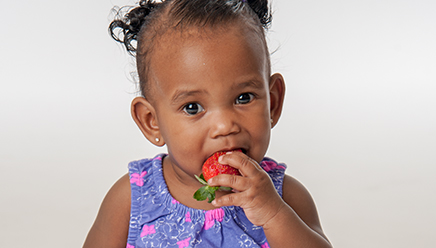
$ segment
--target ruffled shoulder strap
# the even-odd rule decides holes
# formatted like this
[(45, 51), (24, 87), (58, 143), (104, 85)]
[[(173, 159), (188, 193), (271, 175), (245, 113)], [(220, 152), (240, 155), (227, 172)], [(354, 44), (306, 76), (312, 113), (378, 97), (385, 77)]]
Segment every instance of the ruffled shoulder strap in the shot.
[(285, 175), (285, 171), (287, 167), (284, 163), (278, 163), (274, 160), (270, 158), (266, 157), (262, 160), (262, 161), (260, 165), (269, 175), (272, 180), (275, 187), (280, 196), (282, 196), (282, 194), (283, 180)]

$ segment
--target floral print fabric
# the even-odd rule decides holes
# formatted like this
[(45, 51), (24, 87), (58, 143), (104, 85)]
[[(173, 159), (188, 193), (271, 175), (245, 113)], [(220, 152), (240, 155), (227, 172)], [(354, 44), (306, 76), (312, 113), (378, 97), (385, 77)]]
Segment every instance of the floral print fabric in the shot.
[[(246, 217), (242, 208), (236, 206), (226, 207), (206, 211), (187, 207), (175, 200), (169, 192), (162, 174), (162, 160), (165, 154), (159, 154), (155, 158), (134, 161), (129, 164), (129, 170), (132, 195), (130, 223), (127, 248), (166, 247), (184, 248), (189, 247), (258, 247), (265, 248), (269, 247), (262, 227), (253, 225)], [(286, 167), (284, 164), (279, 164), (267, 157), (260, 164), (270, 176), (279, 194), (282, 195), (282, 185)]]

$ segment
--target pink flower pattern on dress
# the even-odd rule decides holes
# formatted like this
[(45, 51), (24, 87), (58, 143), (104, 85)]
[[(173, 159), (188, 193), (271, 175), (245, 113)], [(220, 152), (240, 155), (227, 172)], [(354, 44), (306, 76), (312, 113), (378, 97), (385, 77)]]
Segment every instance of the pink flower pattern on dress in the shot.
[(179, 248), (185, 248), (189, 246), (189, 242), (191, 238), (191, 237), (188, 238), (184, 240), (180, 241), (177, 242), (177, 243), (179, 246)]
[(147, 173), (147, 171), (142, 172), (141, 174), (137, 173), (132, 173), (131, 175), (130, 182), (131, 184), (136, 183), (137, 186), (143, 186), (144, 184), (144, 177)]
[(126, 248), (135, 248), (135, 246), (128, 244), (127, 244)]
[(207, 230), (215, 225), (215, 220), (222, 222), (225, 214), (223, 209), (219, 208), (217, 209), (210, 210), (205, 212), (205, 218), (204, 229)]
[(270, 248), (267, 242), (265, 242), (265, 243), (261, 245), (261, 248)]
[(155, 226), (153, 225), (149, 225), (151, 226), (144, 225), (141, 233), (140, 236), (143, 237), (147, 235), (156, 233)]
[(185, 222), (192, 222), (192, 221), (190, 217), (190, 212), (188, 211), (185, 215)]
[(179, 204), (180, 202), (173, 198), (172, 200), (172, 204)]
[(285, 167), (277, 164), (271, 161), (263, 161), (262, 164), (262, 168), (267, 172), (268, 172), (274, 169), (286, 169)]

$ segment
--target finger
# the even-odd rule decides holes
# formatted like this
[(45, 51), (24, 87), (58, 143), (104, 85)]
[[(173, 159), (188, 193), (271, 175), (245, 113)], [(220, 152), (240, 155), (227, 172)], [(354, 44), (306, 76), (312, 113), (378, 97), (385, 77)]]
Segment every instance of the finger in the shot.
[(240, 152), (229, 152), (219, 157), (219, 163), (229, 165), (239, 170), (242, 175), (245, 176), (252, 176), (259, 171), (263, 171), (259, 165), (255, 160), (244, 154)]
[(250, 186), (250, 180), (241, 176), (235, 175), (222, 174), (209, 179), (208, 182), (209, 186), (218, 186), (229, 187), (235, 190), (239, 191), (243, 191), (247, 190)]
[(230, 194), (229, 194), (216, 198), (212, 203), (215, 207), (230, 206), (241, 206), (244, 201), (243, 193), (232, 193)]

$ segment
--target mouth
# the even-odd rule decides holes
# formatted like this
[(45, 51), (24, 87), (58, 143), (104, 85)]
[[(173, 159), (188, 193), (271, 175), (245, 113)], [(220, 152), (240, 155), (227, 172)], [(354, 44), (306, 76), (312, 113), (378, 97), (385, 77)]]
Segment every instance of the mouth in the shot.
[(220, 152), (224, 152), (224, 153), (236, 151), (243, 152), (241, 153), (247, 154), (247, 149), (238, 147), (234, 147), (236, 148), (225, 149), (215, 152), (208, 157), (213, 156), (213, 154)]

